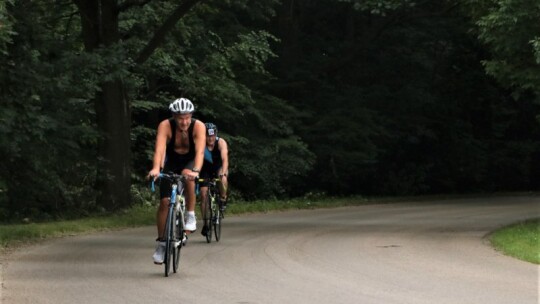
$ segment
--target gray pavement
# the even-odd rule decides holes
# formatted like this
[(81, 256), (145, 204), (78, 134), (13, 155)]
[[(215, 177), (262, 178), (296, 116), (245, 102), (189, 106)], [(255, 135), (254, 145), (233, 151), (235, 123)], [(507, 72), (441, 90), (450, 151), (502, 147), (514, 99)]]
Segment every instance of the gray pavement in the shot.
[(536, 196), (519, 196), (378, 204), (330, 209), (296, 211), (228, 217), (224, 221), (222, 242), (208, 244), (198, 232), (190, 238), (187, 246), (183, 249), (179, 272), (167, 278), (163, 277), (163, 267), (154, 265), (151, 257), (154, 250), (155, 227), (146, 227), (52, 240), (20, 249), (5, 256), (2, 264), (0, 302), (5, 304), (70, 303), (301, 303), (453, 303), (503, 303), (538, 304), (539, 295), (538, 266), (505, 256), (491, 248), (486, 237), (490, 231), (516, 221), (540, 216), (540, 198)]

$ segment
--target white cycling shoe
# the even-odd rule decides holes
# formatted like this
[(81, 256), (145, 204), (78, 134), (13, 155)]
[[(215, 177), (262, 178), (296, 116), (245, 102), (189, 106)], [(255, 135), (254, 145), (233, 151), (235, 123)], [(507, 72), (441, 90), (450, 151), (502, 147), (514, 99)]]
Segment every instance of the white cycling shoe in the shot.
[(160, 265), (158, 264), (162, 264), (164, 260), (165, 246), (166, 245), (165, 242), (158, 242), (158, 244), (156, 248), (156, 250), (153, 256), (154, 263)]
[(196, 231), (196, 219), (195, 215), (193, 215), (187, 214), (186, 218), (186, 222), (185, 229), (186, 231), (190, 231), (192, 232)]

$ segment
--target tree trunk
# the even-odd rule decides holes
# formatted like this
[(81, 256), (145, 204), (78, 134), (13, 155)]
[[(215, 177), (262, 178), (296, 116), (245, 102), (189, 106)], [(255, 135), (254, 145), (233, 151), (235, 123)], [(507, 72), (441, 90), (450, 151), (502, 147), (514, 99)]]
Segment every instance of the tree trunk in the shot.
[(98, 96), (96, 100), (96, 116), (98, 128), (102, 135), (99, 144), (98, 152), (99, 158), (96, 183), (96, 187), (99, 192), (97, 199), (97, 205), (109, 210), (115, 210), (130, 206), (131, 202), (130, 192), (131, 176), (131, 149), (130, 132), (131, 112), (129, 103), (122, 92), (124, 92), (123, 83), (119, 80), (115, 80), (106, 82), (101, 85), (102, 91)]
[[(100, 137), (98, 145), (98, 154), (96, 188), (98, 192), (96, 204), (106, 210), (116, 210), (131, 205), (130, 191), (131, 177), (131, 153), (130, 142), (131, 112), (130, 105), (124, 93), (124, 83), (119, 79), (114, 79), (100, 84), (101, 92), (97, 94), (95, 99), (96, 121)], [(118, 42), (119, 38), (118, 25), (117, 0), (86, 1), (78, 0), (74, 2), (78, 6), (81, 17), (82, 31), (86, 52), (92, 52), (99, 47), (108, 47)]]
[(302, 53), (299, 47), (298, 39), (299, 31), (299, 23), (297, 10), (299, 10), (298, 5), (294, 0), (283, 0), (279, 9), (277, 19), (277, 27), (279, 31), (279, 35), (282, 39), (280, 55), (280, 63), (283, 71), (288, 71), (290, 66), (297, 66), (298, 60)]
[[(131, 205), (130, 187), (131, 183), (131, 108), (129, 100), (126, 96), (124, 84), (121, 79), (106, 80), (100, 84), (101, 91), (95, 97), (96, 122), (101, 136), (98, 146), (98, 156), (96, 186), (98, 192), (97, 205), (107, 210), (117, 210)], [(124, 9), (133, 5), (143, 5), (149, 1), (130, 2), (126, 1), (120, 7), (117, 0), (73, 0), (77, 6), (81, 17), (82, 33), (86, 51), (91, 52), (100, 47), (108, 48), (119, 41), (118, 15)], [(164, 40), (166, 35), (174, 26), (199, 0), (183, 0), (157, 30), (152, 38), (135, 59), (136, 64), (143, 64), (155, 50)]]
[[(96, 182), (98, 192), (97, 205), (109, 210), (117, 210), (131, 205), (130, 187), (131, 183), (131, 143), (130, 139), (131, 129), (131, 112), (129, 103), (124, 93), (124, 84), (119, 78), (101, 83), (101, 92), (96, 100), (96, 116), (98, 128), (101, 134), (98, 151), (99, 159)], [(109, 47), (119, 41), (117, 5), (117, 0), (101, 0), (101, 40), (104, 47)]]

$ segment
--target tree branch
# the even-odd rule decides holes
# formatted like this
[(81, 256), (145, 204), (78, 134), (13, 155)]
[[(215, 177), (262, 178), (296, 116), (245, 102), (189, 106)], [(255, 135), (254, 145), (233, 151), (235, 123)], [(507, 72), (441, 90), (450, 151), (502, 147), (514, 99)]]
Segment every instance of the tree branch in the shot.
[(152, 38), (139, 54), (135, 61), (136, 64), (140, 64), (144, 63), (164, 40), (166, 35), (174, 26), (194, 5), (204, 0), (184, 0), (176, 9), (167, 19), (162, 25), (161, 27), (157, 29)]
[(123, 4), (118, 5), (117, 10), (117, 14), (127, 10), (132, 7), (135, 6), (143, 6), (150, 2), (152, 0), (128, 0), (122, 3)]
[(81, 19), (81, 25), (82, 29), (81, 31), (86, 51), (90, 52), (96, 48), (97, 48), (100, 42), (100, 32), (99, 11), (99, 7), (96, 1), (73, 0), (74, 3), (78, 8)]

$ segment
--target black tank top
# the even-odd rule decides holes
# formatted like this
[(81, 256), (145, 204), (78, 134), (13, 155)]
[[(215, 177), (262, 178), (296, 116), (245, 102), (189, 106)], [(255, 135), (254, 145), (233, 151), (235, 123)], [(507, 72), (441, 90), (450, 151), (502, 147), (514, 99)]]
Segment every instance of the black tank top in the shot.
[(169, 121), (172, 131), (172, 135), (171, 139), (167, 145), (166, 150), (166, 158), (165, 163), (164, 170), (171, 171), (175, 171), (183, 169), (187, 162), (192, 161), (195, 157), (195, 145), (194, 141), (193, 134), (194, 125), (196, 120), (192, 119), (189, 128), (188, 126), (189, 149), (186, 154), (179, 154), (174, 150), (176, 137), (177, 127), (176, 121), (172, 118), (170, 118)]
[(214, 145), (214, 149), (211, 151), (213, 162), (213, 166), (217, 168), (222, 166), (222, 163), (221, 152), (219, 148), (218, 142), (220, 139), (221, 138), (217, 137)]

